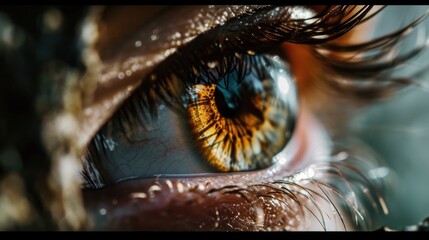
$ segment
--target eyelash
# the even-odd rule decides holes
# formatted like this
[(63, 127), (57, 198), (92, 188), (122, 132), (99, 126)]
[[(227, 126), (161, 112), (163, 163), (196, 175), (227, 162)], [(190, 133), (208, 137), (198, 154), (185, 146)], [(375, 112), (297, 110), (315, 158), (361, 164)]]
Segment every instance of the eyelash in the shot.
[[(280, 11), (278, 7), (259, 10), (257, 17), (251, 16), (245, 16), (254, 19), (262, 19), (266, 21), (259, 24), (254, 24), (249, 28), (238, 32), (234, 27), (237, 21), (241, 22), (246, 21), (245, 17), (233, 20), (221, 28), (214, 29), (210, 32), (197, 38), (188, 46), (179, 48), (175, 54), (158, 66), (154, 73), (148, 75), (148, 79), (144, 79), (142, 84), (115, 115), (112, 119), (116, 119), (123, 134), (132, 131), (132, 126), (139, 125), (148, 129), (150, 120), (158, 115), (156, 105), (162, 101), (170, 107), (180, 111), (183, 100), (174, 91), (181, 88), (190, 86), (201, 81), (208, 83), (215, 83), (220, 80), (209, 76), (205, 79), (201, 79), (196, 72), (203, 71), (210, 62), (222, 62), (221, 67), (216, 66), (217, 72), (222, 73), (229, 71), (245, 69), (252, 63), (248, 64), (247, 54), (252, 55), (271, 52), (283, 41), (302, 44), (322, 44), (339, 36), (364, 19), (365, 14), (372, 8), (368, 6), (364, 7), (346, 21), (340, 22), (355, 8), (339, 7), (327, 8), (327, 9), (313, 18), (317, 19), (321, 15), (320, 20), (309, 25), (302, 25), (304, 20), (288, 21), (289, 13), (286, 8), (282, 8), (286, 13)], [(273, 11), (278, 11), (277, 24), (267, 20), (264, 16), (268, 15)], [(234, 37), (228, 38), (225, 28), (233, 32)], [(183, 83), (170, 79), (174, 73)], [(334, 16), (338, 16), (335, 21), (328, 21)], [(134, 117), (142, 114), (147, 114), (139, 118)], [(320, 38), (328, 34), (328, 38), (320, 39)], [(286, 27), (281, 23), (287, 22)], [(136, 119), (143, 120), (136, 123)], [(212, 43), (207, 46), (207, 41)], [(157, 84), (152, 84), (155, 79)], [(308, 29), (319, 29), (318, 31)]]
[[(199, 79), (193, 69), (204, 69), (208, 62), (215, 61), (225, 63), (220, 66), (228, 66), (218, 72), (223, 72), (241, 68), (246, 69), (247, 59), (247, 53), (250, 48), (253, 53), (266, 53), (275, 49), (288, 36), (292, 38), (286, 40), (293, 43), (314, 45), (313, 52), (327, 70), (327, 75), (323, 79), (334, 88), (338, 90), (344, 90), (344, 86), (339, 85), (336, 81), (338, 77), (334, 78), (335, 75), (346, 76), (351, 80), (362, 80), (362, 73), (367, 73), (364, 78), (374, 78), (375, 74), (390, 70), (419, 53), (423, 48), (416, 48), (413, 53), (397, 57), (400, 61), (394, 64), (380, 64), (375, 72), (372, 66), (383, 54), (383, 49), (388, 52), (392, 51), (398, 42), (405, 38), (404, 33), (415, 27), (421, 21), (419, 19), (395, 33), (389, 36), (389, 41), (383, 42), (385, 38), (375, 39), (359, 46), (344, 46), (328, 43), (331, 39), (336, 39), (356, 25), (367, 20), (375, 15), (365, 16), (371, 8), (365, 7), (346, 21), (340, 24), (347, 12), (345, 7), (336, 7), (322, 12), (318, 16), (325, 16), (326, 22), (312, 25), (314, 29), (325, 29), (316, 33), (311, 30), (311, 34), (290, 36), (296, 29), (288, 30), (284, 28), (264, 27), (265, 32), (255, 35), (255, 29), (249, 29), (236, 38), (230, 38), (236, 40), (227, 42), (210, 40), (218, 38), (210, 36), (222, 36), (219, 29), (197, 38), (187, 46), (178, 49), (176, 53), (161, 64), (135, 92), (116, 113), (109, 122), (116, 122), (121, 129), (121, 133), (128, 133), (136, 124), (135, 119), (144, 120), (137, 125), (148, 128), (151, 117), (156, 117), (156, 106), (161, 100), (172, 108), (181, 109), (176, 106), (182, 105), (182, 100), (176, 94), (171, 92), (171, 85), (178, 84), (171, 81), (171, 74), (181, 75), (177, 78), (183, 80), (182, 86), (192, 85)], [(103, 180), (97, 169), (97, 157), (95, 153), (107, 151), (100, 138), (94, 138), (88, 149), (87, 158), (84, 165), (83, 175), (89, 188), (98, 188), (105, 185)], [(328, 50), (332, 52), (357, 52), (364, 53), (375, 49), (381, 52), (374, 58), (364, 59), (358, 64), (336, 59), (320, 53), (320, 50)], [(356, 81), (356, 85), (349, 88), (348, 94), (363, 98), (370, 96), (376, 97), (384, 94), (386, 88), (382, 88), (378, 93), (377, 87), (364, 89)], [(201, 48), (214, 50), (203, 56), (199, 54)], [(204, 80), (210, 83), (216, 83), (218, 79), (208, 77)], [(341, 16), (335, 21), (329, 23), (329, 19), (336, 15)], [(200, 43), (208, 40), (215, 42), (208, 46)], [(149, 85), (152, 79), (156, 79), (159, 85)], [(268, 41), (261, 44), (256, 40), (264, 38)], [(318, 37), (329, 34), (327, 38), (322, 39)], [(134, 117), (142, 114), (148, 114), (140, 118)], [(265, 187), (270, 186), (271, 182), (262, 185)], [(241, 54), (242, 58), (235, 57), (236, 54)], [(160, 97), (156, 92), (164, 93)], [(101, 130), (106, 130), (108, 123)], [(101, 146), (97, 151), (96, 145)], [(273, 9), (264, 9), (268, 12)], [(301, 188), (308, 191), (306, 187)]]
[[(231, 20), (223, 26), (212, 30), (194, 39), (188, 46), (180, 47), (177, 52), (160, 64), (154, 72), (144, 79), (143, 83), (125, 103), (121, 106), (108, 123), (104, 125), (100, 131), (109, 136), (114, 131), (123, 135), (129, 140), (128, 134), (138, 127), (149, 130), (151, 120), (157, 116), (157, 106), (161, 101), (170, 107), (179, 111), (183, 102), (177, 90), (195, 83), (201, 79), (196, 72), (204, 70), (209, 62), (222, 62), (216, 67), (218, 72), (225, 72), (235, 70), (241, 72), (250, 65), (248, 54), (267, 53), (274, 50), (282, 42), (286, 41), (304, 44), (312, 44), (323, 43), (347, 31), (361, 20), (372, 7), (364, 7), (345, 21), (341, 22), (354, 8), (339, 6), (335, 7), (328, 7), (313, 18), (318, 20), (306, 25), (303, 19), (290, 20), (290, 8), (273, 7), (263, 8), (256, 13)], [(89, 145), (82, 175), (89, 187), (100, 187), (100, 183), (104, 182), (100, 173), (99, 154), (105, 153), (107, 149), (101, 136), (94, 138)], [(219, 79), (209, 76), (202, 80), (211, 83), (216, 83)], [(179, 79), (185, 82), (181, 83), (170, 78), (174, 74), (179, 75)], [(244, 27), (242, 23), (247, 21), (253, 23)], [(152, 83), (156, 79), (157, 84)], [(330, 20), (335, 17), (335, 21)]]

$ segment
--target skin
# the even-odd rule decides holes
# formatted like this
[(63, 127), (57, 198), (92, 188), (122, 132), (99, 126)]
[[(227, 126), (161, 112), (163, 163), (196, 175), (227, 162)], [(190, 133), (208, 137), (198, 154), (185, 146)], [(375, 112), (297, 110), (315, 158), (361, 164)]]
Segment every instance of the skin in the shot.
[[(137, 229), (150, 230), (154, 229), (169, 230), (218, 230), (225, 231), (273, 229), (280, 230), (284, 228), (299, 229), (301, 224), (289, 224), (273, 225), (268, 220), (263, 223), (257, 223), (260, 216), (256, 210), (245, 210), (254, 208), (244, 199), (234, 195), (216, 194), (207, 194), (205, 189), (209, 189), (213, 182), (205, 178), (185, 178), (171, 181), (174, 190), (169, 193), (161, 187), (160, 196), (148, 197), (151, 188), (159, 184), (164, 185), (165, 179), (147, 180), (143, 181), (137, 180), (121, 183), (105, 190), (84, 192), (84, 201), (91, 216), (95, 221), (94, 226), (103, 229)], [(116, 9), (107, 9), (105, 13), (101, 15), (99, 25), (102, 30), (99, 37), (100, 41), (93, 43), (93, 50), (97, 53), (99, 61), (93, 69), (99, 69), (92, 76), (96, 76), (97, 86), (93, 93), (87, 94), (93, 99), (86, 101), (91, 112), (101, 112), (110, 113), (117, 107), (113, 105), (106, 109), (100, 110), (104, 99), (112, 98), (116, 92), (121, 92), (125, 88), (130, 89), (137, 85), (133, 82), (140, 80), (156, 66), (157, 52), (163, 53), (163, 39), (169, 39), (163, 36), (174, 35), (169, 30), (180, 32), (183, 37), (187, 31), (186, 19), (192, 19), (194, 13), (198, 13), (200, 7), (189, 7), (179, 20), (171, 20), (174, 16), (166, 15), (176, 26), (170, 24), (170, 29), (162, 30), (163, 17), (157, 17), (155, 29), (162, 33), (155, 42), (151, 42), (147, 37), (138, 37), (154, 31), (150, 20), (145, 19), (149, 24), (140, 26), (138, 33), (129, 34), (120, 30), (124, 40), (119, 40), (115, 27), (109, 32), (110, 26), (121, 25), (127, 25), (129, 20), (120, 17), (126, 10), (122, 8)], [(298, 117), (297, 144), (300, 152), (311, 152), (316, 150), (312, 146), (317, 144), (325, 144), (323, 138), (316, 140), (310, 138), (311, 131), (308, 127), (317, 123), (310, 124), (314, 118), (306, 109), (311, 109), (312, 103), (306, 102), (314, 92), (309, 86), (314, 79), (306, 75), (309, 71), (304, 71), (299, 68), (303, 62), (313, 62), (317, 65), (316, 61), (310, 53), (308, 46), (300, 45), (284, 44), (281, 49), (290, 57), (290, 63), (298, 83), (298, 87), (304, 103), (300, 106), (302, 110)], [(241, 182), (243, 186), (261, 183), (270, 179), (276, 179), (282, 176), (291, 174), (289, 169), (295, 169), (307, 162), (314, 161), (311, 156), (291, 156), (294, 160), (290, 163), (280, 167), (276, 174), (270, 174), (270, 169), (258, 171), (263, 178), (254, 177), (250, 174), (239, 174), (245, 178), (237, 181), (231, 179), (225, 182), (224, 177), (218, 177), (217, 184), (224, 187), (229, 182), (234, 183)], [(195, 182), (202, 182), (205, 190), (197, 191), (197, 197), (185, 190), (183, 194), (177, 191), (177, 184), (186, 183), (190, 189), (200, 186)], [(107, 118), (109, 114), (99, 114), (98, 118), (88, 119), (94, 115), (83, 116), (84, 127), (93, 125)], [(125, 72), (130, 68), (130, 59), (141, 67), (130, 75), (118, 80), (118, 74)], [(298, 211), (276, 217), (292, 219), (297, 216), (302, 216)], [(352, 228), (348, 223), (343, 227), (336, 219), (327, 223), (332, 226), (339, 225), (338, 229), (345, 227)], [(339, 42), (346, 42), (359, 32), (351, 32), (348, 37), (338, 39)], [(231, 221), (239, 211), (242, 221)], [(135, 39), (139, 39), (142, 47), (135, 48)], [(154, 66), (146, 66), (145, 61), (154, 61)], [(120, 47), (116, 48), (105, 47), (114, 43)], [(86, 134), (92, 131), (86, 128), (81, 131)], [(103, 36), (116, 36), (113, 40)], [(310, 226), (318, 229), (317, 223)], [(193, 199), (185, 201), (178, 201), (178, 199)], [(117, 24), (114, 20), (121, 21), (126, 21)], [(217, 208), (218, 214), (212, 211)], [(148, 222), (144, 219), (155, 219)], [(215, 213), (221, 217), (215, 218)], [(305, 54), (296, 54), (298, 51)], [(295, 56), (304, 56), (296, 59)], [(107, 19), (105, 24), (102, 19)], [(108, 18), (104, 15), (113, 16)], [(131, 27), (131, 31), (136, 31)]]
[[(53, 68), (65, 72), (57, 81), (65, 87), (54, 93), (51, 102), (40, 105), (37, 113), (28, 110), (28, 116), (34, 116), (37, 135), (37, 149), (32, 156), (25, 155), (23, 149), (16, 148), (21, 155), (22, 168), (16, 171), (2, 164), (1, 173), (0, 195), (8, 200), (0, 204), (0, 209), (12, 209), (12, 203), (17, 203), (16, 212), (5, 214), (0, 219), (0, 229), (50, 229), (155, 230), (216, 230), (225, 231), (323, 229), (309, 210), (327, 209), (327, 230), (355, 229), (347, 214), (339, 210), (344, 219), (338, 219), (317, 185), (300, 181), (298, 183), (315, 191), (312, 201), (298, 194), (299, 199), (310, 203), (304, 213), (298, 207), (290, 209), (284, 206), (278, 207), (272, 199), (254, 197), (264, 193), (294, 205), (293, 197), (268, 193), (270, 189), (254, 187), (259, 184), (290, 177), (298, 177), (296, 170), (314, 161), (320, 149), (327, 151), (331, 148), (325, 135), (343, 136), (350, 117), (355, 110), (346, 113), (341, 105), (355, 106), (353, 101), (341, 100), (323, 93), (320, 89), (325, 87), (313, 75), (323, 74), (308, 46), (286, 43), (281, 45), (279, 55), (288, 57), (297, 85), (300, 101), (297, 126), (293, 138), (288, 145), (292, 146), (283, 151), (288, 157), (287, 164), (279, 164), (270, 168), (253, 172), (176, 178), (152, 178), (120, 182), (109, 188), (98, 190), (80, 190), (80, 180), (75, 175), (82, 169), (81, 158), (87, 144), (96, 133), (102, 124), (110, 118), (129, 95), (166, 57), (166, 51), (171, 55), (178, 46), (188, 43), (185, 32), (192, 36), (206, 32), (217, 23), (192, 33), (187, 20), (196, 18), (201, 8), (213, 15), (224, 13), (205, 6), (185, 6), (173, 14), (165, 14), (165, 7), (155, 6), (121, 6), (117, 7), (94, 7), (87, 13), (79, 15), (87, 21), (78, 27), (83, 27), (82, 39), (84, 50), (74, 59), (82, 59), (81, 65), (68, 62), (68, 66)], [(236, 194), (225, 194), (224, 187), (232, 184), (254, 192), (249, 195), (258, 199), (256, 205)], [(368, 28), (364, 26), (354, 29), (336, 41), (344, 43), (357, 41), (367, 33)], [(50, 75), (43, 67), (35, 76), (44, 74), (55, 80), (55, 71)], [(180, 31), (180, 44), (172, 43), (170, 38)], [(77, 14), (69, 9), (62, 14), (64, 20)], [(35, 94), (28, 101), (34, 102), (41, 97)], [(326, 115), (335, 116), (335, 121), (326, 121)], [(71, 32), (76, 26), (62, 25)], [(13, 13), (23, 10), (13, 8), (6, 10)], [(157, 30), (156, 41), (148, 37), (153, 34)], [(320, 11), (323, 7), (311, 7), (315, 12)], [(33, 159), (39, 159), (39, 164), (35, 165)], [(307, 70), (310, 65), (314, 67), (311, 72)], [(40, 9), (45, 14), (50, 9)], [(91, 34), (85, 36), (85, 28)], [(307, 224), (303, 225), (305, 217)]]

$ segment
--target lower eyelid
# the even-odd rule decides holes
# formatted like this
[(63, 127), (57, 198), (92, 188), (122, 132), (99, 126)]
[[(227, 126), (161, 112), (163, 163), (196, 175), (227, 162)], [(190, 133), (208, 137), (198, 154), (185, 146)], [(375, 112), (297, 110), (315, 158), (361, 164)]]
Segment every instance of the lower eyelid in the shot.
[[(143, 217), (134, 215), (136, 211), (145, 216), (155, 219), (155, 215), (164, 216), (185, 214), (180, 212), (179, 205), (188, 210), (199, 209), (203, 206), (218, 207), (219, 216), (223, 215), (223, 224), (232, 219), (237, 214), (241, 214), (240, 220), (257, 223), (258, 219), (253, 218), (259, 214), (247, 200), (235, 194), (226, 194), (220, 192), (240, 187), (244, 189), (250, 186), (269, 181), (275, 180), (274, 176), (285, 176), (293, 174), (296, 169), (306, 166), (309, 161), (321, 160), (328, 156), (330, 147), (326, 141), (326, 135), (317, 123), (308, 112), (303, 111), (300, 116), (301, 120), (291, 143), (278, 157), (284, 160), (268, 169), (243, 173), (214, 174), (194, 177), (165, 176), (154, 179), (141, 179), (121, 182), (105, 189), (84, 191), (85, 202), (93, 217), (97, 219), (99, 227), (125, 229), (135, 227), (151, 227), (144, 224), (159, 224), (163, 222), (151, 221), (145, 221)], [(203, 214), (208, 222), (204, 228), (215, 225), (216, 212), (207, 210), (204, 214), (195, 212), (189, 214), (195, 214), (195, 222)], [(255, 224), (235, 223), (234, 229), (254, 230)], [(199, 229), (187, 214), (186, 218), (190, 221), (189, 229)], [(284, 198), (283, 202), (293, 202), (292, 198)], [(166, 225), (165, 229), (176, 229), (171, 225)], [(175, 227), (183, 229), (184, 225), (181, 224)], [(109, 216), (117, 218), (114, 222)], [(289, 218), (295, 215), (289, 212)], [(231, 229), (226, 225), (222, 225), (226, 229)], [(221, 188), (228, 187), (218, 193)], [(175, 223), (164, 219), (163, 221)]]

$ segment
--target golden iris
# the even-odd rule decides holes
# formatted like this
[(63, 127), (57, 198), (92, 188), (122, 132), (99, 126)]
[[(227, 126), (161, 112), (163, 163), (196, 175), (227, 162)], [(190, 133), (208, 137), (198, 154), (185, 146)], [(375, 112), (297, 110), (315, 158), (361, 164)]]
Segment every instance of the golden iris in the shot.
[(274, 156), (283, 149), (290, 138), (294, 129), (297, 105), (296, 92), (292, 78), (287, 67), (278, 57), (265, 55), (261, 56), (249, 56), (242, 61), (250, 61), (247, 73), (240, 77), (236, 70), (221, 74), (218, 72), (211, 75), (222, 76), (217, 83), (195, 84), (189, 88), (189, 100), (186, 110), (190, 127), (196, 143), (199, 147), (203, 156), (212, 166), (221, 171), (240, 171), (260, 169), (272, 165), (275, 161)]

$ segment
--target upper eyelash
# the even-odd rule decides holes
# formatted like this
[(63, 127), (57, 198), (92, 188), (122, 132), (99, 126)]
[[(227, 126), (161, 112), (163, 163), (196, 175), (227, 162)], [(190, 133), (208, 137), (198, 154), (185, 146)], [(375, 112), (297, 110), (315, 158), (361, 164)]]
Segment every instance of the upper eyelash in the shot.
[[(405, 86), (412, 84), (419, 85), (413, 79), (428, 71), (426, 67), (405, 79), (392, 77), (397, 67), (404, 66), (404, 63), (415, 57), (427, 48), (427, 42), (415, 47), (403, 54), (399, 55), (392, 59), (383, 60), (384, 57), (395, 50), (405, 40), (407, 36), (411, 35), (429, 15), (429, 11), (426, 12), (407, 25), (394, 32), (369, 41), (357, 44), (352, 44), (344, 45), (336, 43), (329, 43), (318, 45), (313, 48), (313, 55), (319, 59), (325, 75), (319, 77), (333, 89), (338, 91), (350, 98), (354, 98), (360, 100), (364, 99), (368, 101), (374, 100), (391, 94)], [(319, 51), (324, 50), (333, 53), (353, 54), (355, 56), (358, 54), (372, 53), (373, 55), (348, 58), (340, 57), (338, 58), (331, 55), (324, 54)], [(372, 85), (361, 86), (364, 80)], [(348, 85), (346, 85), (340, 83), (346, 80)]]
[[(280, 185), (283, 186), (287, 186), (288, 182), (286, 181), (282, 182), (280, 181), (276, 182), (277, 183), (272, 182), (260, 185), (261, 186), (249, 186), (245, 189), (235, 190), (240, 191), (246, 191), (246, 189), (251, 188), (261, 187), (268, 186), (274, 184)], [(367, 46), (371, 45), (375, 45), (375, 40), (368, 45)], [(296, 186), (299, 188), (303, 188), (301, 189), (306, 190), (306, 188), (301, 186)], [(398, 40), (402, 38), (398, 36), (400, 35), (395, 35), (395, 36)], [(328, 164), (333, 164), (329, 166), (335, 167), (335, 163), (330, 163)], [(361, 49), (360, 47), (356, 49), (363, 51), (361, 50), (366, 49), (362, 47)], [(388, 70), (394, 67), (387, 67), (383, 69), (385, 69)], [(236, 186), (228, 186), (231, 188), (239, 188)], [(254, 191), (253, 193), (258, 195), (258, 191)], [(219, 191), (222, 189), (217, 189), (215, 190), (212, 191)], [(353, 75), (352, 73), (351, 77), (355, 76), (356, 77), (358, 75)], [(407, 59), (413, 57), (411, 56), (409, 57), (405, 58)], [(371, 220), (371, 218), (367, 218), (369, 219), (364, 219), (367, 220)], [(363, 224), (365, 224), (365, 221), (362, 221)], [(384, 46), (386, 45), (382, 44), (380, 44)], [(403, 28), (401, 31), (404, 30)], [(408, 25), (407, 29), (409, 27)], [(365, 226), (366, 225), (362, 226), (365, 227)], [(327, 46), (329, 45), (324, 45)], [(344, 227), (344, 222), (343, 225)]]
[[(156, 115), (157, 110), (155, 106), (161, 100), (168, 105), (178, 105), (173, 102), (181, 99), (172, 98), (170, 84), (178, 84), (189, 85), (195, 83), (195, 75), (193, 69), (202, 70), (209, 61), (214, 61), (226, 63), (228, 70), (245, 68), (245, 61), (236, 61), (235, 55), (246, 56), (249, 50), (256, 54), (270, 51), (284, 41), (303, 44), (320, 44), (325, 43), (342, 35), (360, 22), (366, 20), (365, 15), (371, 10), (372, 6), (365, 6), (351, 16), (349, 15), (356, 7), (338, 6), (327, 7), (311, 19), (318, 19), (311, 23), (305, 23), (306, 19), (291, 19), (290, 7), (269, 7), (260, 9), (253, 14), (230, 20), (224, 26), (215, 28), (206, 33), (199, 36), (186, 46), (181, 47), (171, 56), (158, 66), (154, 72), (146, 77), (132, 95), (117, 112), (116, 117), (119, 121), (123, 132), (127, 132), (127, 127), (136, 123), (134, 116), (144, 115), (140, 124), (144, 127), (148, 125), (146, 119), (150, 119)], [(172, 83), (170, 76), (181, 71), (188, 72), (179, 78), (184, 83)], [(254, 22), (246, 27), (237, 24), (244, 21)], [(207, 83), (215, 83), (217, 79), (206, 78)], [(276, 17), (273, 22), (271, 11), (278, 11)], [(156, 77), (156, 84), (149, 80)], [(159, 92), (166, 93), (160, 96)]]
[[(361, 22), (366, 21), (365, 15), (371, 10), (372, 6), (365, 6), (356, 13), (349, 17), (349, 13), (356, 7), (338, 6), (328, 7), (320, 13), (308, 19), (291, 19), (291, 7), (273, 7), (260, 9), (251, 15), (243, 16), (239, 18), (232, 19), (222, 26), (219, 26), (195, 38), (189, 45), (178, 48), (176, 52), (161, 64), (159, 68), (166, 65), (176, 66), (176, 68), (188, 67), (200, 62), (207, 62), (211, 60), (218, 60), (224, 56), (232, 55), (235, 53), (245, 53), (249, 50), (256, 53), (266, 52), (272, 49), (273, 45), (285, 42), (313, 45), (326, 43), (341, 36), (346, 33), (352, 28)], [(242, 26), (245, 21), (252, 22), (252, 24)], [(272, 11), (278, 11), (273, 20)], [(310, 23), (305, 22), (312, 19), (317, 19)], [(163, 69), (168, 71), (168, 66)]]
[[(337, 146), (331, 155), (333, 159), (338, 152), (348, 152), (347, 158), (340, 160), (314, 163), (306, 168), (295, 173), (292, 177), (288, 176), (279, 177), (277, 180), (270, 180), (255, 184), (250, 184), (245, 186), (231, 185), (224, 186), (220, 188), (213, 188), (207, 191), (207, 194), (219, 193), (224, 194), (238, 194), (254, 206), (263, 203), (264, 198), (271, 198), (285, 202), (290, 211), (294, 211), (298, 214), (301, 214), (312, 206), (316, 207), (316, 212), (310, 211), (310, 214), (314, 216), (321, 225), (323, 229), (327, 230), (325, 224), (324, 215), (326, 214), (320, 207), (320, 202), (315, 198), (319, 198), (332, 206), (333, 210), (339, 217), (344, 230), (348, 230), (338, 207), (334, 203), (334, 197), (338, 197), (349, 211), (348, 213), (354, 221), (355, 226), (363, 230), (371, 228), (372, 222), (372, 214), (376, 214), (382, 212), (387, 215), (386, 204), (374, 184), (375, 184), (366, 174), (369, 169), (373, 169), (383, 164), (375, 158), (371, 159), (367, 158), (363, 161), (359, 153), (342, 146)], [(317, 189), (310, 188), (306, 186), (307, 182), (313, 184)], [(297, 204), (298, 209), (294, 210), (288, 204)], [(307, 176), (302, 179), (299, 177), (295, 180), (295, 176), (301, 176)], [(307, 174), (310, 169), (315, 173)], [(316, 191), (321, 189), (321, 194)]]
[[(311, 23), (305, 23), (305, 19), (291, 19), (290, 8), (286, 7), (272, 7), (262, 8), (253, 14), (230, 20), (221, 27), (214, 28), (208, 32), (197, 37), (187, 45), (179, 48), (176, 52), (157, 67), (153, 74), (149, 74), (143, 82), (123, 104), (106, 124), (100, 130), (110, 135), (114, 126), (119, 128), (121, 133), (130, 133), (134, 126), (140, 126), (147, 128), (151, 119), (156, 116), (157, 110), (156, 106), (161, 100), (174, 106), (171, 102), (174, 98), (166, 99), (164, 93), (162, 97), (158, 92), (169, 92), (168, 84), (192, 84), (193, 78), (192, 71), (189, 76), (180, 77), (186, 83), (172, 83), (170, 76), (180, 69), (186, 69), (190, 71), (194, 68), (203, 69), (205, 64), (209, 61), (216, 61), (233, 63), (236, 54), (246, 54), (250, 48), (254, 53), (267, 52), (277, 46), (284, 41), (306, 44), (324, 43), (345, 33), (361, 21), (365, 20), (365, 15), (372, 7), (366, 6), (350, 17), (349, 13), (356, 7), (338, 6), (333, 7), (327, 7), (311, 19), (315, 20)], [(104, 152), (104, 144), (97, 144), (102, 148), (97, 150), (95, 146), (87, 151), (87, 160), (97, 157), (94, 151)], [(97, 181), (91, 181), (87, 184), (100, 187), (99, 182), (105, 181), (97, 176), (101, 174), (90, 174), (95, 177)], [(88, 173), (98, 173), (97, 168), (82, 171), (83, 177), (90, 180)], [(231, 68), (236, 67), (240, 68), (245, 65), (238, 66), (247, 61), (237, 61), (237, 64), (225, 64)], [(273, 21), (273, 17), (269, 12), (277, 11), (277, 21)], [(244, 26), (239, 23), (245, 21), (252, 22), (252, 24)], [(150, 79), (156, 76), (156, 86)], [(89, 145), (93, 145), (98, 141), (94, 138)], [(216, 79), (206, 79), (215, 83)], [(201, 51), (209, 54), (201, 55)], [(89, 164), (87, 167), (92, 168)]]

